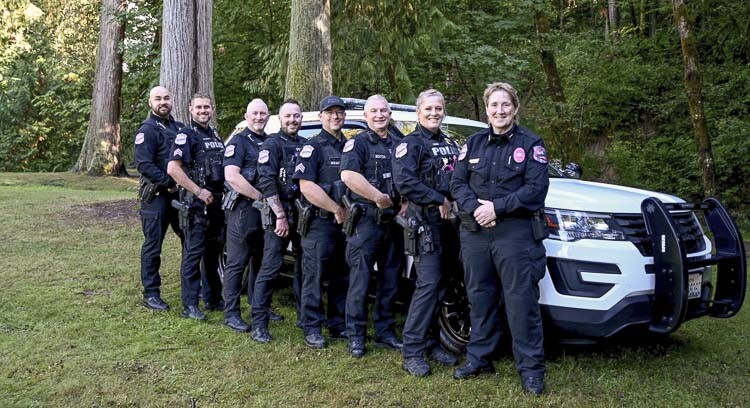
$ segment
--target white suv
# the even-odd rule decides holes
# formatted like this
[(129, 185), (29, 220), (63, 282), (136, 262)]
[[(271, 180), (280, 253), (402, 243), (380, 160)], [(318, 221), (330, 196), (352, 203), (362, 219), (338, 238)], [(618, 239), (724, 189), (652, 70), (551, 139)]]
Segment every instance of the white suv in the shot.
[[(746, 282), (746, 265), (745, 252), (739, 230), (719, 202), (712, 198), (694, 206), (673, 195), (620, 186), (579, 180), (580, 173), (553, 164), (549, 166), (550, 188), (544, 205), (550, 236), (544, 242), (547, 252), (547, 272), (540, 282), (540, 303), (546, 326), (556, 333), (549, 338), (580, 341), (602, 339), (613, 335), (628, 327), (643, 327), (659, 333), (669, 333), (677, 329), (683, 321), (702, 316), (733, 317), (743, 304)], [(440, 315), (441, 339), (450, 350), (461, 351), (468, 340), (470, 328), (462, 271), (448, 271), (447, 288)], [(471, 120), (447, 116), (443, 123), (443, 131), (460, 143), (488, 124)], [(348, 138), (366, 128), (362, 109), (365, 101), (345, 98), (347, 105), (344, 133)], [(417, 124), (415, 106), (391, 104), (393, 124), (407, 135)], [(318, 133), (321, 127), (317, 112), (304, 112), (300, 135), (306, 139)], [(278, 116), (272, 116), (265, 129), (268, 135), (279, 130)], [(703, 223), (713, 232), (713, 243), (705, 234), (696, 212), (702, 215)], [(410, 258), (403, 275), (409, 279), (414, 274)], [(235, 133), (245, 127), (245, 121), (237, 125)]]

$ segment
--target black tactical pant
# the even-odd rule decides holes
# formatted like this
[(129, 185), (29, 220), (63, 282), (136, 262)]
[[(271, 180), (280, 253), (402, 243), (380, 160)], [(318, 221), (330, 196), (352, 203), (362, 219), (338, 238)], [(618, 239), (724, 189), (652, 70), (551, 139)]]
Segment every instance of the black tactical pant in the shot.
[(294, 224), (290, 224), (288, 237), (278, 237), (272, 228), (265, 231), (264, 236), (263, 261), (255, 281), (255, 286), (252, 299), (252, 327), (268, 327), (270, 306), (272, 301), (273, 286), (284, 266), (284, 256), (291, 241), (295, 258), (295, 275), (293, 283), (293, 291), (297, 302), (299, 315), (299, 296), (301, 284), (301, 268), (299, 242), (299, 237), (296, 232)]
[(454, 273), (460, 273), (460, 267), (457, 263), (459, 247), (456, 230), (450, 222), (438, 219), (433, 215), (424, 228), (430, 228), (433, 239), (433, 250), (428, 253), (424, 252), (421, 247), (417, 245), (419, 253), (415, 258), (416, 276), (415, 289), (410, 304), (408, 313), (403, 332), (403, 346), (402, 353), (404, 358), (425, 357), (428, 352), (439, 345), (438, 309), (443, 297), (443, 291), (441, 285), (447, 275)]
[[(345, 261), (345, 236), (341, 229), (341, 225), (335, 223), (333, 216), (329, 215), (326, 220), (316, 216), (312, 219), (306, 237), (301, 238), (302, 254), (302, 322), (305, 335), (316, 333), (320, 334), (324, 320), (330, 332), (343, 332), (345, 328), (345, 312), (349, 275), (349, 269)], [(328, 280), (328, 294), (327, 317), (324, 311), (322, 293), (324, 280)]]
[[(182, 298), (183, 306), (198, 305), (198, 297), (202, 282), (203, 299), (206, 304), (218, 304), (221, 300), (222, 292), (221, 283), (218, 273), (218, 258), (222, 250), (224, 222), (224, 214), (221, 208), (221, 196), (214, 196), (214, 202), (207, 206), (205, 215), (202, 209), (204, 207), (202, 203), (191, 210), (189, 227), (185, 234), (181, 267), (182, 289)], [(200, 265), (202, 260), (203, 266), (202, 271)]]
[(159, 296), (161, 280), (159, 272), (162, 246), (165, 235), (170, 225), (182, 242), (184, 236), (179, 228), (178, 210), (171, 207), (171, 200), (177, 198), (177, 194), (168, 193), (160, 188), (160, 193), (149, 203), (141, 203), (140, 211), (144, 240), (141, 251), (141, 278), (143, 286), (143, 297)]
[(538, 281), (544, 276), (546, 264), (544, 245), (534, 240), (529, 219), (507, 219), (490, 228), (483, 228), (478, 232), (460, 231), (467, 293), (470, 304), (471, 334), (467, 349), (467, 359), (481, 366), (491, 364), (491, 359), (501, 339), (502, 331), (500, 310), (503, 304), (512, 338), (512, 348), (518, 373), (523, 376), (543, 376), (545, 372), (542, 323), (538, 301), (539, 295)]
[(260, 216), (260, 212), (252, 206), (252, 201), (241, 198), (234, 209), (225, 211), (227, 232), (226, 237), (226, 248), (227, 254), (224, 275), (224, 298), (225, 304), (224, 313), (225, 317), (237, 316), (241, 315), (240, 298), (243, 282), (243, 273), (252, 258), (252, 265), (248, 272), (247, 295), (248, 303), (252, 302), (254, 285), (262, 260), (264, 240)]
[[(394, 222), (378, 226), (374, 214), (374, 207), (367, 207), (368, 212), (358, 220), (355, 232), (347, 239), (346, 258), (350, 268), (350, 274), (346, 305), (346, 327), (350, 340), (365, 340), (367, 321), (367, 298), (371, 277), (376, 276), (374, 316), (375, 339), (387, 338), (395, 336), (395, 321), (394, 306), (398, 289), (399, 276), (403, 262), (403, 233)], [(377, 271), (372, 269), (377, 263)]]

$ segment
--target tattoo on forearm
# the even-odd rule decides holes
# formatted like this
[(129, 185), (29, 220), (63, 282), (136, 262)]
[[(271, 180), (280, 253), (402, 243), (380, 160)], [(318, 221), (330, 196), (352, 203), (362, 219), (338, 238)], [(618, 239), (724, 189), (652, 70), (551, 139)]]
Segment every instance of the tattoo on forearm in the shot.
[(274, 196), (269, 197), (268, 196), (267, 201), (269, 205), (277, 217), (284, 217), (285, 213), (283, 207), (281, 203), (278, 195), (274, 195)]

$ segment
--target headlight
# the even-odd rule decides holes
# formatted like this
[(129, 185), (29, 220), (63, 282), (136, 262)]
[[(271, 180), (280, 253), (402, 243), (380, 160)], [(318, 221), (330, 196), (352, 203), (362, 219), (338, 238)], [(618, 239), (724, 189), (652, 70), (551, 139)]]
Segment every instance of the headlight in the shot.
[(597, 213), (552, 209), (545, 209), (545, 218), (550, 234), (549, 238), (564, 241), (574, 241), (582, 239), (620, 240), (626, 240), (624, 232), (616, 223), (610, 215)]

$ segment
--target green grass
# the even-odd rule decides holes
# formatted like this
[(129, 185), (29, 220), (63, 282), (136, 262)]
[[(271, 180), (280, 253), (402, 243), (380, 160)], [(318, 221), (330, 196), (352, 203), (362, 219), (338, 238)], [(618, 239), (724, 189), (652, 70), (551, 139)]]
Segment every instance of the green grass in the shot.
[[(230, 406), (409, 406), (748, 406), (750, 401), (746, 388), (750, 378), (750, 315), (746, 309), (732, 320), (704, 319), (688, 322), (669, 339), (610, 343), (593, 347), (563, 348), (552, 353), (548, 360), (547, 395), (537, 399), (522, 394), (510, 357), (505, 355), (496, 363), (497, 375), (461, 382), (451, 379), (452, 369), (434, 366), (434, 375), (423, 380), (410, 377), (401, 370), (399, 353), (369, 348), (365, 359), (355, 360), (347, 356), (345, 341), (318, 352), (304, 347), (299, 330), (294, 327), (294, 310), (288, 290), (275, 297), (276, 308), (288, 319), (271, 325), (274, 341), (264, 346), (221, 326), (221, 313), (209, 312), (207, 323), (179, 319), (179, 247), (172, 233), (165, 243), (162, 270), (164, 299), (173, 306), (169, 313), (153, 313), (140, 306), (139, 251), (142, 238), (134, 197), (137, 184), (133, 179), (95, 178), (65, 174), (0, 174), (0, 354), (0, 407), (66, 406)], [(132, 216), (105, 216), (117, 207)]]

